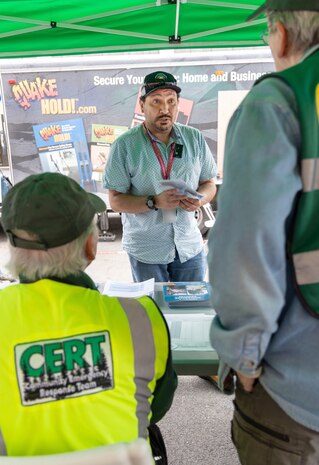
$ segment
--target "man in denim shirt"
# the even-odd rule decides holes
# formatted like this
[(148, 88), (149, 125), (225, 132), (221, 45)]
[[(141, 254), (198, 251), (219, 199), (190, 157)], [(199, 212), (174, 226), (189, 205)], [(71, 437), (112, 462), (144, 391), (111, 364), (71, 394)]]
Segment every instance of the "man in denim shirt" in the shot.
[[(219, 209), (216, 223), (209, 237), (209, 262), (214, 304), (217, 315), (211, 328), (211, 340), (221, 359), (219, 372), (221, 388), (234, 372), (237, 378), (234, 418), (232, 424), (232, 436), (242, 465), (287, 464), (313, 465), (319, 463), (319, 367), (318, 346), (319, 320), (312, 316), (301, 302), (295, 284), (293, 262), (287, 253), (287, 246), (298, 198), (305, 190), (300, 173), (300, 167), (306, 155), (312, 160), (319, 156), (319, 0), (268, 0), (251, 17), (256, 17), (266, 9), (269, 32), (269, 43), (278, 73), (262, 78), (254, 87), (233, 115), (228, 128), (225, 149), (224, 183), (219, 194)], [(313, 279), (318, 276), (318, 270), (312, 261)], [(314, 172), (313, 185), (318, 185), (318, 173)], [(318, 222), (317, 215), (312, 215), (312, 223)], [(293, 228), (305, 223), (305, 217)], [(313, 129), (310, 135), (307, 129), (310, 125)]]
[[(115, 211), (122, 213), (123, 233), (123, 247), (129, 257), (134, 281), (141, 281), (154, 277), (156, 281), (203, 281), (205, 276), (206, 258), (203, 248), (203, 240), (193, 213), (203, 205), (213, 199), (216, 189), (213, 179), (216, 175), (215, 162), (202, 134), (195, 128), (175, 123), (178, 110), (178, 102), (180, 91), (174, 76), (167, 72), (157, 71), (146, 76), (141, 91), (140, 105), (145, 117), (145, 123), (131, 129), (118, 138), (113, 145), (104, 175), (104, 187), (108, 188), (111, 208)], [(177, 189), (171, 188), (166, 190), (160, 183), (164, 180), (182, 180), (192, 189), (198, 191), (202, 196), (201, 200), (194, 198), (190, 195), (180, 194)]]

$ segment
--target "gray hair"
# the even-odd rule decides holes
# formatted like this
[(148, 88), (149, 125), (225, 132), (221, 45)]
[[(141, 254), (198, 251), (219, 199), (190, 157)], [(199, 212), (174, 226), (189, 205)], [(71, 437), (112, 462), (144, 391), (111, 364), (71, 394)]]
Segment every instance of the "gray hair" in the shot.
[(281, 22), (285, 27), (287, 31), (289, 44), (293, 53), (303, 53), (319, 43), (319, 13), (315, 11), (291, 11), (267, 10), (268, 24), (269, 29), (271, 32), (275, 32), (275, 26), (276, 22)]
[[(89, 236), (93, 234), (97, 240), (98, 234), (98, 228), (96, 222), (96, 216), (87, 229), (76, 239), (64, 245), (46, 250), (33, 250), (18, 248), (9, 244), (10, 256), (7, 267), (14, 277), (21, 275), (28, 280), (32, 281), (49, 277), (55, 277), (62, 278), (70, 274), (77, 274), (82, 271), (87, 267), (88, 263), (85, 253), (85, 245)], [(18, 237), (29, 240), (38, 240), (37, 235), (23, 230), (14, 230), (13, 233)]]

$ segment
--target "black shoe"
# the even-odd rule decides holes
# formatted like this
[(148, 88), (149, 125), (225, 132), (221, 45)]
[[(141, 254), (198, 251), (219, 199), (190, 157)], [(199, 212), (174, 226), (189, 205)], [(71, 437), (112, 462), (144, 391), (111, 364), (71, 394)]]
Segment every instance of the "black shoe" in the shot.
[(230, 395), (234, 393), (234, 387), (233, 378), (231, 377), (232, 378), (227, 377), (224, 384), (224, 388), (225, 389), (221, 390), (218, 384), (218, 376), (216, 375), (209, 375), (207, 376), (199, 376), (200, 378), (205, 380), (209, 382), (217, 389), (227, 395)]
[(213, 386), (219, 390), (221, 390), (220, 389), (218, 385), (218, 376), (216, 375), (209, 375), (205, 376), (199, 376), (200, 378), (205, 380), (212, 384)]

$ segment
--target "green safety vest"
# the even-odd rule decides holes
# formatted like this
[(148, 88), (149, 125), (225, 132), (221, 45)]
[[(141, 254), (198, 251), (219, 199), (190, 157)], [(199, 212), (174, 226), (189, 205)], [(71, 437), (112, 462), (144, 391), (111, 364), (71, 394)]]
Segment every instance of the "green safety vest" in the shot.
[(52, 454), (85, 449), (102, 445), (148, 437), (147, 430), (151, 416), (151, 405), (156, 382), (165, 374), (169, 351), (169, 336), (164, 318), (152, 300), (147, 297), (136, 299), (119, 299), (101, 295), (97, 291), (50, 280), (44, 279), (33, 283), (12, 285), (0, 291), (0, 363), (1, 371), (0, 394), (0, 430), (9, 456)]
[(319, 51), (317, 47), (316, 51), (299, 64), (281, 72), (268, 75), (263, 77), (259, 81), (270, 76), (282, 79), (290, 86), (294, 93), (296, 99), (301, 132), (301, 144), (299, 164), (303, 187), (297, 202), (294, 214), (293, 227), (288, 246), (288, 253), (292, 258), (297, 294), (303, 305), (313, 316), (319, 317), (319, 192)]

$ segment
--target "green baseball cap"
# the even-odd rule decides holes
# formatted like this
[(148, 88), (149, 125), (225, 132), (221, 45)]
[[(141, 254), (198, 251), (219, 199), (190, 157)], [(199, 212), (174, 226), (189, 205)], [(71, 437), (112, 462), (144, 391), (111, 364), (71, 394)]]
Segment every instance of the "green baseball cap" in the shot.
[[(1, 220), (3, 228), (13, 247), (37, 250), (45, 250), (67, 244), (81, 235), (91, 223), (95, 214), (106, 210), (106, 206), (103, 200), (95, 194), (86, 192), (75, 180), (59, 173), (47, 172), (29, 176), (12, 187), (6, 195), (2, 205), (2, 216)], [(36, 234), (40, 239), (36, 241), (22, 239), (13, 234), (14, 229), (21, 229)]]
[(144, 82), (141, 89), (141, 97), (145, 97), (151, 93), (158, 89), (173, 89), (178, 95), (181, 91), (181, 87), (177, 86), (177, 82), (175, 78), (172, 74), (166, 72), (160, 71), (156, 71), (144, 77)]
[(319, 11), (319, 0), (268, 0), (256, 10), (248, 17), (246, 21), (249, 21), (259, 16), (267, 9), (273, 10), (292, 11)]

